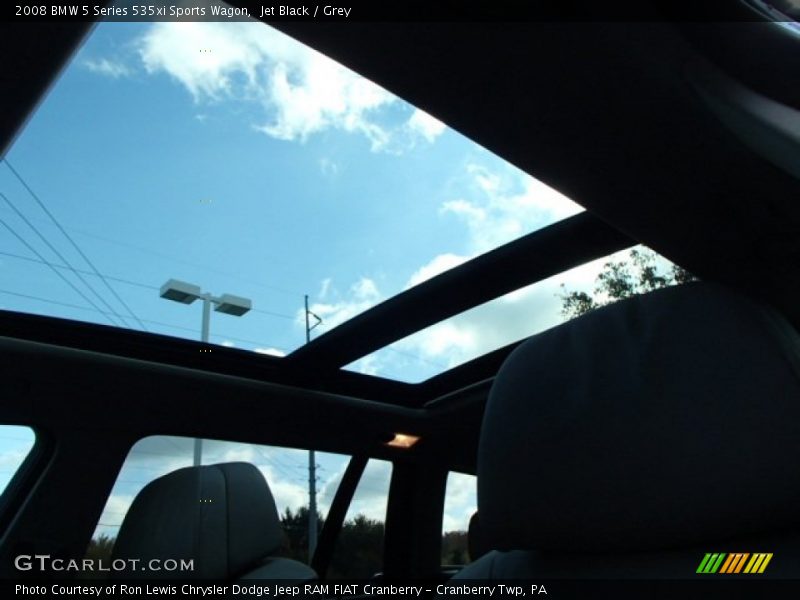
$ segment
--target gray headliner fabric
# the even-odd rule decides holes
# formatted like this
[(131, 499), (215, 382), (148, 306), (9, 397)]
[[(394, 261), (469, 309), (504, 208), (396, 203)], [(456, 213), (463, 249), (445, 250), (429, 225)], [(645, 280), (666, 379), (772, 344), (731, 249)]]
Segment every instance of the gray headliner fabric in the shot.
[[(194, 559), (194, 571), (181, 573), (179, 577), (202, 578), (223, 580), (246, 575), (249, 568), (280, 578), (315, 578), (315, 573), (305, 565), (284, 559), (264, 560), (280, 548), (282, 540), (282, 529), (273, 497), (261, 472), (252, 464), (240, 462), (178, 469), (149, 483), (135, 498), (124, 520), (114, 547), (114, 558), (140, 558), (143, 563), (152, 558), (167, 559)], [(138, 573), (143, 577), (174, 577), (175, 573)], [(134, 576), (138, 574), (125, 572), (124, 576)]]
[(485, 412), (478, 462), (478, 502), (483, 532), (490, 547), (500, 550), (535, 549), (575, 552), (631, 552), (665, 549), (798, 525), (800, 495), (800, 374), (796, 369), (800, 341), (795, 330), (777, 314), (718, 285), (694, 283), (619, 302), (533, 337), (515, 349), (497, 375)]

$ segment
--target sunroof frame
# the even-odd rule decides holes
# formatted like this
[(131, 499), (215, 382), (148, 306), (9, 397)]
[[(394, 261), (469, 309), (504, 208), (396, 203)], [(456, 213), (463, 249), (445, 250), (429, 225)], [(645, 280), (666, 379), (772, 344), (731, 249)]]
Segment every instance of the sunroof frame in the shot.
[(322, 335), (288, 355), (284, 360), (295, 366), (313, 366), (317, 369), (328, 370), (339, 368), (436, 323), (503, 295), (612, 253), (634, 246), (636, 242), (592, 215), (584, 212), (531, 233), (477, 257), (386, 300)]

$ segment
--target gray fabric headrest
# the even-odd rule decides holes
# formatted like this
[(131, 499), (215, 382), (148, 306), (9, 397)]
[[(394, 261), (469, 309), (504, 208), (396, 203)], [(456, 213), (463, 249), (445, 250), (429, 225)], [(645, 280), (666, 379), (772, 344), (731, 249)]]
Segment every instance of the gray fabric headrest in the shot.
[(513, 351), (497, 375), (485, 412), (478, 462), (478, 504), (486, 542), (494, 549), (543, 549), (598, 552), (668, 548), (797, 525), (800, 519), (800, 337), (780, 315), (720, 286), (696, 282), (619, 302), (532, 337)]
[[(280, 548), (282, 540), (282, 529), (273, 497), (262, 474), (254, 465), (247, 463), (225, 463), (215, 465), (183, 468), (156, 479), (143, 488), (134, 500), (122, 524), (113, 551), (114, 558), (140, 558), (144, 564), (151, 559), (194, 559), (194, 570), (190, 572), (163, 572), (164, 577), (225, 579), (237, 576)], [(140, 576), (158, 576), (157, 572)]]

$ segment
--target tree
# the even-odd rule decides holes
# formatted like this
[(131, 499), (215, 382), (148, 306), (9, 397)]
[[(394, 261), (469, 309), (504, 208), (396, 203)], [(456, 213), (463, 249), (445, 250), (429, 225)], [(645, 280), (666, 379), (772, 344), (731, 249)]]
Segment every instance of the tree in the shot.
[[(281, 518), (281, 523), (284, 534), (281, 555), (290, 558), (303, 562), (308, 562), (308, 521), (309, 511), (307, 506), (302, 506), (294, 512), (288, 506)], [(324, 524), (324, 520), (318, 512), (317, 519), (318, 534)]]
[(106, 534), (102, 534), (91, 540), (87, 549), (85, 557), (94, 560), (102, 560), (104, 564), (110, 564), (112, 551), (116, 538)]
[[(101, 534), (91, 540), (88, 546), (85, 554), (85, 558), (101, 562), (105, 570), (111, 564), (111, 560), (113, 548), (116, 538), (107, 534)], [(80, 577), (83, 579), (104, 579), (106, 575), (105, 571), (95, 570), (81, 572)]]
[[(382, 570), (383, 556), (384, 524), (360, 514), (344, 522), (336, 540), (336, 544), (327, 575), (330, 578), (367, 579)], [(280, 519), (284, 532), (284, 539), (281, 552), (282, 556), (308, 563), (308, 506), (303, 506), (293, 511), (287, 507)], [(320, 530), (324, 524), (322, 516), (318, 514), (317, 522)]]
[(696, 280), (696, 277), (681, 267), (672, 264), (666, 269), (659, 266), (657, 254), (651, 250), (643, 248), (630, 250), (628, 260), (610, 261), (605, 264), (602, 272), (597, 276), (593, 296), (584, 291), (568, 291), (563, 283), (561, 286), (564, 293), (558, 295), (562, 302), (561, 314), (567, 319), (579, 316), (599, 307), (627, 298), (659, 289)]
[(368, 579), (383, 569), (384, 523), (359, 514), (354, 518), (346, 521), (339, 533), (328, 574), (328, 578)]
[(468, 553), (468, 536), (467, 531), (457, 530), (443, 533), (442, 537), (441, 554), (441, 560), (443, 565), (464, 565), (470, 562), (471, 559)]

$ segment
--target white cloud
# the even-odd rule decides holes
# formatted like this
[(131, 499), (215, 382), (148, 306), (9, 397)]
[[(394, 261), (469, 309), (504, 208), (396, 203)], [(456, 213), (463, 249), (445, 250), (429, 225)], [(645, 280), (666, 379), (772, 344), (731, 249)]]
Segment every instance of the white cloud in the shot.
[(381, 376), (384, 372), (384, 363), (379, 354), (372, 354), (361, 358), (349, 365), (348, 368), (362, 374), (374, 376)]
[(434, 142), (437, 137), (442, 134), (446, 127), (445, 124), (420, 109), (416, 109), (406, 124), (411, 131), (420, 135), (430, 143)]
[[(445, 253), (436, 256), (409, 277), (408, 288), (456, 266), (475, 256), (582, 210), (579, 206), (558, 192), (511, 166), (500, 173), (475, 164), (470, 164), (466, 171), (471, 192), (470, 199), (458, 198), (444, 202), (441, 207), (442, 216), (455, 216), (466, 228), (466, 245), (471, 253), (467, 256)], [(429, 363), (453, 366), (560, 322), (560, 304), (556, 297), (561, 281), (574, 285), (593, 277), (602, 265), (587, 265), (562, 275), (558, 280), (546, 281), (511, 293), (489, 304), (477, 307), (453, 318), (428, 328), (395, 344), (396, 349), (418, 356)]]
[[(404, 376), (403, 369), (410, 366), (429, 374), (454, 366), (561, 322), (559, 294), (563, 282), (571, 289), (581, 289), (592, 285), (605, 260), (601, 260), (572, 270), (559, 276), (522, 289), (444, 321), (397, 342), (389, 348), (358, 360), (347, 367), (364, 373), (391, 376)], [(440, 218), (462, 225), (465, 235), (464, 244), (468, 252), (462, 255), (450, 252), (438, 254), (411, 274), (404, 288), (409, 288), (463, 263), (473, 257), (583, 210), (563, 195), (511, 166), (493, 170), (476, 164), (466, 166), (464, 194), (441, 203)], [(335, 305), (335, 324), (344, 321), (339, 315), (350, 317), (374, 305), (385, 297), (370, 279), (370, 287), (357, 286)]]
[[(440, 364), (449, 368), (538, 332), (543, 331), (562, 322), (561, 305), (558, 295), (562, 293), (561, 283), (571, 290), (592, 289), (596, 277), (608, 259), (604, 258), (584, 265), (513, 292), (420, 331), (394, 344), (395, 348), (421, 358), (428, 366)], [(391, 364), (397, 364), (397, 357), (391, 357)], [(383, 361), (388, 363), (390, 357), (384, 354)], [(378, 364), (377, 373), (383, 369)], [(620, 259), (624, 253), (614, 257)]]
[(370, 142), (372, 151), (382, 150), (389, 143), (389, 134), (375, 119), (376, 112), (398, 100), (393, 95), (321, 54), (260, 23), (206, 23), (196, 22), (154, 23), (140, 41), (139, 54), (148, 73), (165, 72), (179, 82), (190, 92), (196, 103), (230, 98), (254, 101), (262, 105), (267, 116), (266, 122), (254, 125), (256, 129), (278, 139), (303, 141), (313, 134), (331, 128), (364, 135)]
[[(315, 331), (322, 332), (333, 328), (379, 303), (384, 297), (373, 279), (363, 277), (351, 286), (344, 298), (334, 288), (332, 280), (328, 278), (324, 279), (321, 285), (321, 292), (320, 296), (323, 300), (332, 294), (337, 297), (336, 301), (312, 303), (308, 309), (323, 320)], [(375, 375), (379, 374), (380, 365), (373, 357), (367, 356), (354, 363), (353, 369), (364, 374)], [(305, 326), (305, 312), (301, 308), (296, 314), (296, 322)]]
[(148, 73), (165, 72), (187, 88), (197, 102), (206, 98), (217, 99), (233, 93), (235, 77), (242, 75), (248, 84), (255, 84), (257, 80), (257, 69), (262, 60), (261, 51), (257, 44), (257, 37), (252, 35), (253, 24), (231, 24), (187, 22), (179, 23), (161, 23), (153, 24), (139, 41), (139, 55)]
[(204, 464), (224, 462), (246, 462), (254, 464), (263, 474), (274, 497), (278, 511), (281, 515), (288, 507), (294, 511), (308, 503), (308, 488), (302, 483), (304, 474), (302, 468), (306, 466), (307, 452), (302, 450), (233, 442), (208, 440), (203, 443)]
[(363, 515), (373, 520), (385, 521), (387, 501), (392, 467), (391, 462), (374, 459), (370, 459), (355, 492), (352, 503), (348, 510), (347, 519), (351, 519), (358, 515)]
[(327, 296), (332, 280), (331, 278), (325, 278), (322, 282), (320, 287), (319, 298), (324, 300)]
[[(350, 288), (346, 298), (333, 302), (323, 302), (313, 303), (308, 309), (321, 318), (320, 330), (327, 330), (337, 326), (347, 320), (373, 306), (383, 299), (374, 280), (363, 276), (355, 283)], [(301, 308), (297, 313), (296, 319), (298, 323), (305, 324), (305, 312)], [(326, 289), (326, 295), (331, 284), (323, 281), (323, 285)]]
[(487, 218), (487, 210), (471, 202), (461, 199), (444, 202), (441, 209), (442, 212), (450, 212), (460, 216), (475, 229), (482, 226), (485, 222)]
[(479, 193), (477, 197), (470, 200), (459, 198), (444, 202), (441, 208), (442, 214), (452, 214), (467, 226), (469, 245), (474, 254), (480, 254), (544, 226), (583, 211), (581, 207), (560, 193), (541, 182), (515, 169), (503, 174), (493, 172), (482, 166), (473, 164), (468, 166), (467, 171)]
[(416, 271), (410, 278), (406, 287), (412, 287), (455, 267), (467, 261), (468, 257), (456, 255), (451, 253), (446, 253), (437, 256), (428, 263)]
[(339, 171), (338, 164), (332, 160), (328, 158), (322, 158), (319, 162), (321, 172), (324, 176), (328, 176), (332, 177), (337, 175)]
[(82, 62), (83, 66), (92, 72), (115, 79), (131, 75), (131, 71), (126, 65), (121, 62), (112, 60), (105, 58), (99, 59), (87, 59)]
[[(392, 467), (388, 461), (370, 459), (360, 480), (345, 518), (349, 520), (360, 514), (374, 520), (385, 521), (386, 515), (386, 506)], [(341, 481), (348, 462), (343, 462), (340, 469), (325, 479), (318, 488), (318, 504), (322, 513), (327, 511)]]
[(254, 348), (254, 352), (278, 357), (282, 357), (286, 356), (286, 352), (282, 350), (276, 348), (270, 347), (258, 347)]
[(443, 524), (443, 531), (467, 531), (470, 518), (477, 509), (477, 478), (473, 475), (451, 472), (448, 477), (446, 491)]
[[(253, 464), (262, 472), (271, 490), (280, 514), (289, 508), (293, 511), (308, 505), (307, 470), (308, 454), (306, 450), (214, 440), (203, 440), (203, 464), (241, 461)], [(194, 440), (188, 437), (154, 436), (138, 442), (124, 464), (123, 469), (102, 514), (96, 534), (104, 533), (115, 535), (134, 498), (145, 485), (157, 477), (191, 464)], [(390, 462), (371, 458), (360, 481), (347, 515), (348, 520), (360, 514), (384, 522), (392, 467)], [(318, 489), (318, 506), (323, 515), (327, 513), (347, 465), (347, 456), (318, 452), (317, 457), (321, 479)], [(465, 505), (460, 488), (454, 492), (448, 486), (448, 495), (454, 497), (449, 502), (456, 508)]]
[(221, 345), (224, 347), (232, 348), (236, 346), (236, 345), (233, 341), (227, 340), (225, 340), (221, 342)]
[(259, 465), (257, 461), (250, 461), (256, 463), (267, 481), (274, 498), (279, 514), (283, 514), (287, 507), (294, 511), (301, 507), (308, 505), (308, 491), (306, 487), (294, 481), (287, 480), (286, 476), (279, 474), (272, 466)]
[(363, 277), (353, 286), (352, 290), (355, 297), (364, 299), (368, 301), (372, 301), (380, 296), (377, 286), (373, 280), (369, 278)]
[(468, 322), (446, 321), (435, 325), (420, 332), (412, 339), (401, 340), (397, 344), (398, 348), (411, 352), (420, 352), (424, 358), (443, 358), (447, 360), (447, 368), (451, 367), (463, 361), (465, 357), (478, 353), (482, 338), (478, 323)]
[[(147, 483), (161, 476), (191, 464), (194, 442), (192, 438), (166, 436), (153, 436), (142, 440), (136, 444), (126, 460), (118, 480), (105, 506), (96, 533), (115, 535), (134, 498)], [(241, 461), (251, 463), (258, 467), (267, 481), (280, 514), (288, 507), (294, 510), (308, 504), (308, 490), (303, 482), (303, 471), (295, 469), (306, 466), (307, 452), (300, 450), (213, 440), (203, 440), (203, 464)]]

